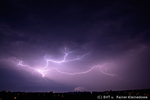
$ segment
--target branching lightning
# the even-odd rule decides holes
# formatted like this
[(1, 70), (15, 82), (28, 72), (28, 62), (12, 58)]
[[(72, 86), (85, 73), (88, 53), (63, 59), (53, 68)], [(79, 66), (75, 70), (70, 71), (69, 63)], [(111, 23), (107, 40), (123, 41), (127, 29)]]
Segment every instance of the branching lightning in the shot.
[(18, 62), (17, 66), (18, 65), (19, 66), (28, 68), (33, 70), (41, 74), (43, 78), (44, 78), (47, 73), (51, 70), (55, 70), (60, 73), (62, 74), (71, 75), (84, 74), (88, 73), (94, 69), (94, 68), (99, 67), (100, 71), (104, 74), (110, 76), (112, 76), (117, 77), (117, 78), (122, 80), (125, 81), (124, 79), (119, 77), (119, 76), (115, 74), (111, 74), (104, 71), (103, 69), (103, 65), (99, 65), (92, 67), (88, 70), (82, 72), (70, 73), (61, 71), (57, 68), (49, 68), (49, 62), (61, 64), (59, 63), (65, 63), (75, 61), (80, 60), (86, 56), (90, 54), (91, 53), (87, 53), (81, 56), (79, 56), (76, 58), (68, 60), (66, 60), (67, 56), (71, 53), (73, 52), (66, 52), (66, 47), (64, 51), (63, 49), (62, 51), (64, 54), (63, 60), (59, 61), (54, 60), (47, 58), (47, 54), (46, 56), (44, 56), (45, 61), (46, 59), (46, 65), (44, 67), (40, 68), (30, 67), (32, 66), (26, 65), (24, 64), (23, 61), (16, 58), (15, 58)]
[(124, 78), (122, 78), (115, 74), (108, 73), (103, 70), (103, 66), (99, 66), (100, 71), (104, 74), (109, 76), (116, 77), (119, 79), (124, 81), (125, 82), (129, 82), (129, 79), (128, 81), (123, 79)]

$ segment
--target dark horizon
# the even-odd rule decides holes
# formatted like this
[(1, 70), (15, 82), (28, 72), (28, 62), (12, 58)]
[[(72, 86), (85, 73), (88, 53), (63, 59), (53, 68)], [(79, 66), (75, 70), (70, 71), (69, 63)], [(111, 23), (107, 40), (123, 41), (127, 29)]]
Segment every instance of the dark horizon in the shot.
[(149, 78), (150, 74), (150, 33), (150, 3), (146, 0), (142, 1), (134, 0), (131, 1), (127, 0), (109, 0), (105, 1), (77, 0), (68, 0), (64, 1), (60, 0), (54, 1), (20, 0), (22, 1), (16, 0), (15, 1), (10, 0), (0, 1), (0, 74), (0, 91), (6, 90), (21, 91), (49, 91), (51, 90), (55, 92), (82, 91), (96, 91), (119, 90), (149, 89), (150, 89), (150, 82)]
[(146, 89), (148, 90), (134, 90), (118, 91), (112, 91), (96, 92), (72, 92), (58, 93), (48, 92), (50, 93), (46, 92), (27, 92), (29, 93), (25, 92), (0, 92), (0, 100), (6, 99), (13, 100), (15, 99), (20, 100), (34, 100), (32, 99), (41, 100), (50, 100), (48, 99), (59, 100), (57, 99), (62, 100), (60, 99), (70, 100), (74, 99), (75, 100), (80, 99), (85, 100), (89, 100), (106, 99), (118, 99), (122, 100), (127, 99), (149, 99), (150, 89)]
[(25, 91), (27, 92), (23, 91), (18, 91), (6, 90), (0, 91), (0, 92), (4, 92), (9, 93), (7, 92), (12, 92), (17, 93), (15, 92), (19, 93), (17, 92), (24, 93), (55, 93), (53, 94), (58, 93), (85, 93), (83, 92), (93, 93), (106, 92), (117, 92), (130, 91), (145, 91), (146, 90), (150, 92), (150, 89), (139, 89), (125, 90), (113, 90), (109, 89), (111, 90), (99, 91), (85, 91), (87, 90), (83, 91), (73, 91), (61, 92), (57, 92), (50, 90), (52, 91), (45, 91), (41, 92), (35, 91)]

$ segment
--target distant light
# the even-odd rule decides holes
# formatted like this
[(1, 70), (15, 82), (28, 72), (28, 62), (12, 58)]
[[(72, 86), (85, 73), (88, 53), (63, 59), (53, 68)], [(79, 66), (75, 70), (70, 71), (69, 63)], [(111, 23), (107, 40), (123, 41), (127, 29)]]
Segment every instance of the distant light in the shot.
[(92, 92), (91, 93), (92, 95)]
[(64, 97), (63, 94), (62, 97)]
[(13, 98), (16, 99), (16, 97)]
[(128, 94), (131, 95), (131, 93)]

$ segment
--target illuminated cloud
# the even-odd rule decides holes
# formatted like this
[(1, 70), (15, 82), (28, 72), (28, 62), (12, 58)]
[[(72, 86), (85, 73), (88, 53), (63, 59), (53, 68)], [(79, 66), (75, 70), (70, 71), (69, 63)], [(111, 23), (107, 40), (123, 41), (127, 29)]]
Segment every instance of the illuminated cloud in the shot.
[(104, 90), (117, 90), (130, 89), (149, 88), (150, 81), (148, 80), (149, 76), (150, 56), (150, 37), (149, 35), (150, 31), (149, 26), (150, 20), (149, 11), (149, 6), (147, 1), (138, 2), (130, 1), (121, 1), (117, 2), (112, 0), (108, 1), (97, 1), (77, 2), (79, 1), (72, 2), (66, 1), (54, 2), (56, 1), (40, 2), (37, 1), (33, 2), (22, 1), (13, 1), (0, 3), (0, 8), (2, 9), (0, 19), (0, 79), (1, 83), (0, 90), (8, 88), (14, 91), (47, 91), (51, 90), (56, 91), (72, 91), (76, 87), (81, 86), (88, 89), (90, 91), (97, 90), (99, 91)]
[(73, 90), (79, 92), (80, 91), (81, 92), (86, 91), (88, 90), (83, 87), (77, 87)]

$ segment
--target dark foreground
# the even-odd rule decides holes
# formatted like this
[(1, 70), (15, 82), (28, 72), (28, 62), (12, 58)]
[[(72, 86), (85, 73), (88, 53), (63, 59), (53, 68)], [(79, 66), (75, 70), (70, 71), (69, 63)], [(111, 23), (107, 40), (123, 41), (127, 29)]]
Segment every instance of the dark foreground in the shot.
[(96, 92), (73, 92), (61, 93), (45, 92), (41, 93), (37, 92), (34, 93), (30, 92), (26, 93), (28, 92), (13, 92), (7, 91), (9, 92), (4, 91), (0, 92), (0, 100), (95, 100), (102, 99), (109, 100), (114, 99), (123, 100), (127, 99), (132, 100), (138, 99), (137, 100), (141, 99), (140, 100), (148, 99), (146, 100), (150, 99), (149, 94), (150, 96), (150, 89), (144, 89), (142, 90), (133, 90), (117, 91), (112, 91)]

